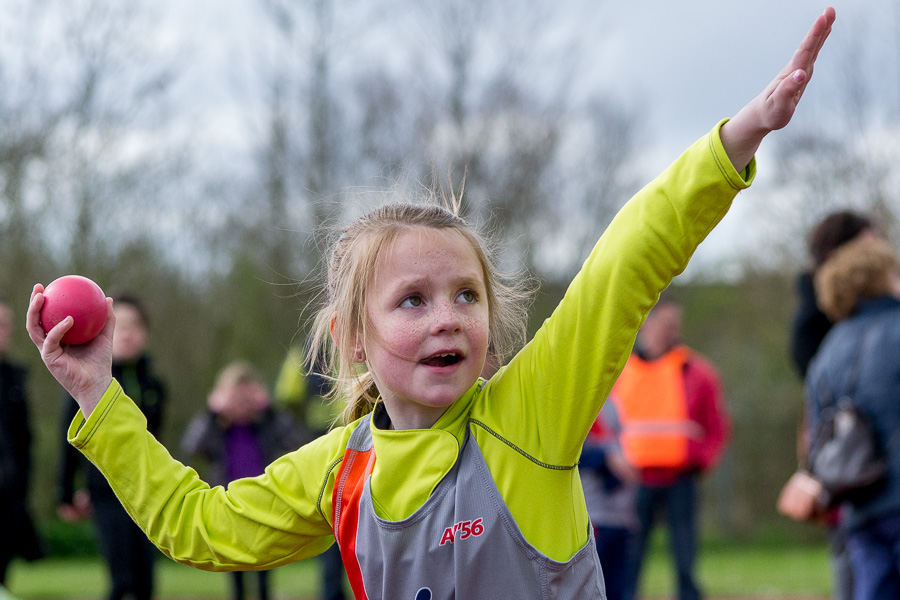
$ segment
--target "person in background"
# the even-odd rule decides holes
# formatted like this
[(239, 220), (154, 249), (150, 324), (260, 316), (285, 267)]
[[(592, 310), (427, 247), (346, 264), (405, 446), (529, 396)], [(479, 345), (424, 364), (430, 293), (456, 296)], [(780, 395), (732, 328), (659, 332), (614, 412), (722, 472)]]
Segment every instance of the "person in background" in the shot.
[(871, 494), (842, 503), (839, 527), (845, 537), (853, 574), (853, 599), (858, 600), (900, 598), (900, 406), (900, 259), (891, 244), (880, 237), (861, 235), (837, 248), (815, 274), (815, 287), (819, 305), (834, 324), (808, 367), (805, 390), (807, 418), (810, 432), (816, 432), (825, 415), (840, 398), (850, 398), (854, 406), (867, 416), (872, 425), (875, 446), (884, 452), (888, 469), (886, 482)]
[(670, 299), (662, 298), (651, 311), (639, 332), (636, 346), (610, 396), (617, 406), (622, 427), (621, 442), (625, 457), (640, 473), (637, 512), (640, 525), (630, 558), (630, 574), (626, 584), (628, 597), (636, 594), (646, 546), (659, 509), (664, 507), (668, 522), (670, 546), (676, 569), (679, 600), (696, 600), (702, 596), (694, 572), (697, 549), (697, 501), (699, 476), (713, 468), (723, 452), (730, 435), (730, 420), (723, 399), (718, 373), (708, 361), (681, 343), (682, 307)]
[(801, 377), (805, 377), (809, 364), (832, 325), (831, 320), (822, 312), (817, 303), (813, 280), (816, 272), (837, 248), (861, 235), (877, 235), (873, 222), (867, 216), (848, 210), (842, 210), (830, 214), (823, 218), (811, 232), (808, 241), (808, 249), (812, 263), (812, 267), (800, 273), (796, 282), (796, 289), (798, 304), (792, 325), (790, 343), (791, 357)]
[(11, 307), (0, 298), (0, 596), (6, 581), (10, 563), (18, 556), (30, 561), (43, 557), (42, 547), (29, 511), (28, 499), (32, 460), (31, 449), (32, 440), (29, 416), (26, 374), (25, 368), (7, 358), (12, 343), (13, 313)]
[[(107, 565), (111, 582), (108, 599), (119, 600), (129, 596), (135, 600), (149, 600), (154, 597), (154, 564), (159, 552), (122, 507), (103, 475), (70, 444), (64, 442), (59, 477), (58, 515), (63, 519), (70, 522), (92, 517), (98, 536), (100, 549)], [(149, 323), (148, 313), (142, 301), (129, 293), (115, 297), (115, 313), (117, 325), (112, 346), (112, 367), (114, 375), (145, 416), (148, 430), (159, 436), (161, 432), (166, 401), (166, 388), (154, 369), (146, 351)], [(67, 432), (69, 424), (78, 411), (78, 403), (67, 393), (62, 420), (63, 431)], [(81, 474), (85, 478), (86, 490), (76, 490), (76, 482)]]
[[(281, 456), (300, 447), (303, 441), (289, 413), (272, 409), (269, 394), (260, 375), (252, 365), (241, 360), (231, 363), (220, 372), (207, 402), (208, 409), (194, 417), (182, 438), (181, 447), (184, 454), (194, 459), (201, 459), (208, 465), (206, 480), (212, 485), (226, 486), (233, 480), (262, 475), (266, 466)], [(231, 575), (233, 600), (243, 600), (245, 596), (243, 571), (233, 571)], [(268, 600), (270, 596), (267, 570), (259, 570), (258, 575), (258, 600)]]
[(588, 513), (593, 526), (599, 560), (603, 571), (607, 600), (625, 600), (625, 579), (628, 554), (639, 526), (636, 508), (639, 474), (624, 457), (619, 439), (621, 428), (615, 403), (606, 401), (585, 442), (579, 462), (581, 481)]
[[(797, 278), (796, 287), (798, 303), (791, 330), (790, 347), (791, 358), (800, 377), (805, 379), (809, 365), (833, 324), (831, 319), (819, 308), (813, 279), (820, 268), (839, 247), (861, 236), (877, 236), (873, 222), (866, 216), (847, 209), (831, 213), (822, 219), (810, 233), (808, 241), (808, 250), (812, 264), (810, 268), (801, 272)], [(840, 509), (832, 509), (825, 514), (824, 521), (827, 528), (833, 581), (832, 600), (851, 600), (853, 596), (853, 572), (843, 530), (839, 527)], [(809, 443), (806, 420), (803, 416), (798, 424), (798, 461), (803, 465)]]

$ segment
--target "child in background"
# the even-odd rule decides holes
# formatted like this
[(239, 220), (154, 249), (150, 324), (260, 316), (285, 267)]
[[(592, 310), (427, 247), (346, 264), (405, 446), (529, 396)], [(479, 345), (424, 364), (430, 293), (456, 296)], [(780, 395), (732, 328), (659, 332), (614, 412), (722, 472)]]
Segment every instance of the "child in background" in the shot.
[(265, 569), (307, 558), (338, 542), (356, 598), (604, 598), (603, 581), (577, 469), (582, 444), (630, 352), (637, 331), (653, 304), (756, 173), (753, 157), (765, 135), (789, 123), (835, 17), (830, 8), (816, 22), (782, 72), (731, 120), (721, 122), (624, 206), (599, 241), (556, 310), (526, 346), (488, 380), (479, 378), (489, 352), (501, 356), (520, 340), (525, 315), (514, 289), (497, 271), (479, 236), (454, 212), (429, 203), (391, 204), (367, 214), (343, 229), (330, 259), (325, 303), (316, 320), (317, 341), (328, 346), (337, 397), (345, 399), (350, 422), (268, 466), (264, 475), (212, 488), (175, 460), (147, 433), (139, 413), (109, 373), (108, 354), (116, 319), (111, 309), (104, 332), (87, 345), (70, 349), (59, 342), (73, 322), (68, 317), (46, 334), (39, 323), (44, 287), (34, 287), (26, 326), (48, 369), (78, 400), (82, 409), (69, 430), (69, 440), (103, 470), (136, 520), (163, 551), (181, 562), (209, 570)]
[(579, 467), (586, 504), (596, 539), (597, 550), (606, 586), (607, 600), (625, 600), (628, 562), (635, 532), (640, 527), (636, 506), (640, 474), (624, 457), (619, 439), (621, 428), (615, 403), (607, 400), (587, 437), (579, 463)]
[[(261, 475), (266, 466), (284, 454), (299, 447), (302, 441), (299, 432), (287, 414), (273, 410), (268, 392), (261, 377), (252, 365), (241, 360), (230, 364), (221, 371), (207, 402), (208, 410), (196, 416), (189, 425), (182, 439), (182, 450), (185, 455), (203, 460), (208, 466), (206, 480), (212, 485), (226, 486), (236, 479)], [(232, 599), (239, 600), (245, 599), (243, 571), (233, 571), (232, 576)], [(259, 600), (269, 600), (268, 571), (258, 571)]]

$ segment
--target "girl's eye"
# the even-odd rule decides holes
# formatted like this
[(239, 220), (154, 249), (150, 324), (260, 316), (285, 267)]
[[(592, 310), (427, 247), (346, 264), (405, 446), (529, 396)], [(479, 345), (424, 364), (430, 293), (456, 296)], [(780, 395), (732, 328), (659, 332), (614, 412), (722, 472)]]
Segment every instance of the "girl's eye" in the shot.
[(477, 299), (476, 293), (470, 290), (468, 290), (461, 293), (458, 297), (465, 303), (474, 303)]
[(401, 302), (400, 306), (408, 308), (412, 307), (412, 308), (421, 306), (423, 302), (421, 297), (417, 296), (411, 296), (406, 298)]

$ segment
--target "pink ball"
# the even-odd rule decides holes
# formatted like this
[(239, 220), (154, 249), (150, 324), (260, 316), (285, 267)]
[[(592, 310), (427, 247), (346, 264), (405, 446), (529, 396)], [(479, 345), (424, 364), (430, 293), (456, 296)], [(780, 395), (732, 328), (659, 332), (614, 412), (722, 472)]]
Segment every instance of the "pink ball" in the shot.
[(72, 316), (75, 322), (62, 338), (61, 343), (74, 345), (87, 343), (96, 337), (103, 329), (107, 318), (107, 308), (106, 297), (102, 289), (93, 280), (77, 275), (67, 275), (53, 281), (44, 289), (44, 302), (40, 315), (40, 322), (45, 332), (49, 332), (53, 327), (68, 316)]

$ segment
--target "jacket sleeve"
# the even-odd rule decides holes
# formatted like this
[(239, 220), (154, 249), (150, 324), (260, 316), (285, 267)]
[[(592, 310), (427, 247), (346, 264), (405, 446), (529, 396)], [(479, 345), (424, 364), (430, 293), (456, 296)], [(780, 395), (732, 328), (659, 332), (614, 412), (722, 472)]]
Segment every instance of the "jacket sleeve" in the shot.
[(558, 307), (525, 348), (486, 384), (483, 408), (491, 427), (502, 432), (538, 460), (554, 465), (574, 465), (589, 428), (622, 369), (634, 343), (637, 331), (662, 290), (685, 268), (695, 249), (725, 214), (738, 191), (749, 186), (756, 169), (753, 161), (743, 173), (736, 172), (725, 152), (718, 132), (724, 121), (684, 152), (668, 169), (635, 195), (617, 214), (574, 279)]
[(731, 421), (725, 402), (720, 379), (714, 367), (706, 361), (696, 356), (691, 359), (686, 377), (692, 378), (690, 393), (696, 397), (689, 399), (690, 418), (699, 424), (704, 433), (701, 439), (692, 441), (689, 447), (690, 465), (697, 470), (706, 471), (715, 466), (724, 452), (731, 434)]
[[(113, 382), (87, 421), (77, 412), (68, 432), (69, 441), (94, 463), (107, 479), (126, 510), (164, 554), (179, 562), (207, 570), (269, 569), (321, 553), (334, 541), (330, 525), (329, 468), (340, 455), (349, 433), (342, 428), (272, 463), (260, 477), (237, 480), (227, 487), (211, 487), (200, 480), (195, 471), (172, 458), (167, 451), (146, 429), (146, 420), (136, 405), (126, 396), (117, 381)], [(324, 511), (319, 497), (329, 495)]]

